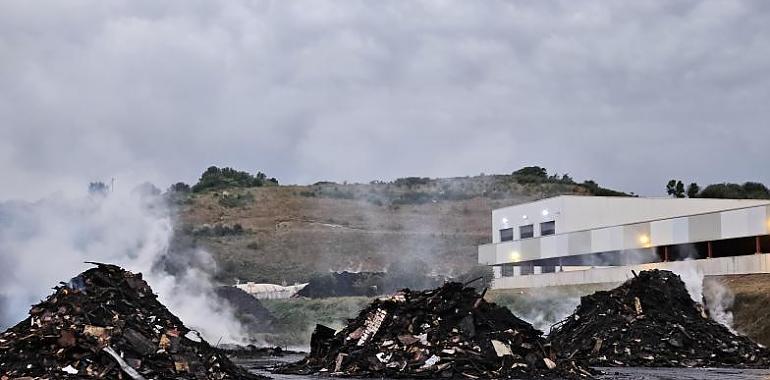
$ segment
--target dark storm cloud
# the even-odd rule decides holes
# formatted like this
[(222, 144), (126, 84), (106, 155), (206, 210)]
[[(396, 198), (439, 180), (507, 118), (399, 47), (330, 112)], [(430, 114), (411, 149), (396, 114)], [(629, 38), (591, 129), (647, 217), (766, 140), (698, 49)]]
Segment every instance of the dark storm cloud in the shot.
[(0, 198), (38, 196), (61, 189), (82, 189), (88, 180), (116, 177), (121, 181), (148, 179), (163, 187), (176, 180), (192, 181), (210, 163), (266, 172), (286, 182), (309, 182), (323, 179), (365, 181), (410, 175), (441, 176), (510, 172), (526, 164), (536, 164), (629, 191), (655, 195), (670, 176), (700, 182), (760, 180), (770, 182), (766, 166), (770, 133), (770, 7), (763, 1), (647, 1), (619, 2), (411, 1), (177, 1), (49, 2), (7, 1), (0, 3), (0, 171), (4, 176)]

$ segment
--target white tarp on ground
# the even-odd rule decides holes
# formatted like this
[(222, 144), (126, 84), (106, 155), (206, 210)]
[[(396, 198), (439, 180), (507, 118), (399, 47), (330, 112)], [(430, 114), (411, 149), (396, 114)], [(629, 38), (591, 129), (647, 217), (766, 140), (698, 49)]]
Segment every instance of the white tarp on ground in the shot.
[(307, 283), (284, 286), (275, 284), (246, 282), (248, 283), (245, 283), (234, 285), (238, 288), (259, 299), (281, 299), (290, 298), (307, 285)]

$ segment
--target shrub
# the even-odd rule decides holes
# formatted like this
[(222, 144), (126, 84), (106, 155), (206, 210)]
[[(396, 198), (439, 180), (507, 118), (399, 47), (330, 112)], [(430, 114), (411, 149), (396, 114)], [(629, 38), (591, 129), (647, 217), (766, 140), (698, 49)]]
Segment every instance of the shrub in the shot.
[(168, 190), (169, 193), (189, 193), (191, 190), (191, 186), (183, 182), (178, 182), (176, 183), (171, 185)]
[(278, 184), (278, 181), (274, 178), (267, 179), (265, 174), (260, 172), (254, 175), (244, 171), (239, 171), (229, 167), (219, 168), (215, 166), (211, 166), (202, 174), (198, 182), (192, 188), (192, 192), (200, 192), (205, 190), (226, 188), (233, 187), (259, 187), (268, 184)]
[(218, 203), (223, 206), (230, 208), (241, 207), (249, 204), (254, 201), (254, 196), (250, 193), (245, 193), (243, 194), (224, 194), (219, 198)]
[(405, 177), (396, 179), (393, 183), (397, 186), (404, 186), (410, 188), (421, 185), (425, 185), (430, 183), (430, 178), (426, 177)]
[(231, 226), (223, 224), (217, 224), (212, 227), (210, 225), (206, 224), (192, 230), (192, 234), (195, 236), (212, 236), (219, 237), (233, 235), (239, 235), (244, 233), (245, 231), (241, 225), (237, 223)]
[(770, 199), (770, 190), (763, 184), (755, 182), (747, 182), (742, 185), (731, 183), (712, 184), (706, 187), (699, 193), (699, 197), (704, 198), (716, 198), (739, 199)]

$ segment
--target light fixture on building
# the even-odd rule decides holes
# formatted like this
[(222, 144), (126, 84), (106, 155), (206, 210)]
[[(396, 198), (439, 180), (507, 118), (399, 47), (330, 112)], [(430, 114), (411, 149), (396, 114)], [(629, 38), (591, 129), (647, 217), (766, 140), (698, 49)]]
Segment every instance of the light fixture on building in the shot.
[(504, 217), (503, 219), (502, 217), (502, 223), (505, 225), (509, 224), (508, 223), (508, 219)]
[(650, 239), (648, 235), (644, 234), (639, 236), (639, 243), (644, 246), (645, 246), (649, 245), (650, 241)]
[(544, 217), (549, 215), (549, 210), (547, 209), (543, 209), (541, 213)]
[(522, 219), (527, 219), (527, 215), (522, 215)]
[(520, 254), (518, 251), (512, 251), (510, 254), (510, 261), (513, 262), (517, 262), (521, 259)]

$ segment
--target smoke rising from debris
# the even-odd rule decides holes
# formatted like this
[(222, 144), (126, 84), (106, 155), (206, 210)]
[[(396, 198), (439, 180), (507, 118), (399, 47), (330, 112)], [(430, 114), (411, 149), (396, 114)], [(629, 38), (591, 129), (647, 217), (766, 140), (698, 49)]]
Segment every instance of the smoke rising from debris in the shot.
[(0, 278), (0, 327), (6, 328), (20, 321), (27, 315), (30, 306), (50, 294), (50, 289), (61, 281), (65, 281), (90, 267), (85, 261), (92, 261), (116, 264), (134, 272), (140, 272), (158, 295), (160, 301), (181, 318), (188, 327), (199, 330), (209, 341), (237, 342), (244, 336), (242, 327), (234, 317), (229, 306), (216, 298), (210, 275), (216, 266), (209, 253), (199, 250), (169, 251), (169, 244), (173, 235), (173, 223), (169, 210), (160, 197), (148, 197), (137, 192), (117, 193), (72, 197), (59, 194), (33, 203), (10, 202), (0, 203), (0, 264), (6, 271)]

